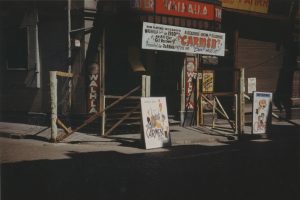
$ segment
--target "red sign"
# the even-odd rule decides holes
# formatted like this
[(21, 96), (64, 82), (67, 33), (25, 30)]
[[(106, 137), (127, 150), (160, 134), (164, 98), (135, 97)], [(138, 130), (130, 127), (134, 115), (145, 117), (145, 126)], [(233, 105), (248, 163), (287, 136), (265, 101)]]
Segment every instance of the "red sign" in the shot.
[(187, 0), (156, 0), (155, 9), (157, 14), (169, 15), (176, 16), (194, 18), (198, 19), (213, 20), (215, 19), (215, 6), (212, 4), (210, 4), (198, 2)]
[(194, 100), (195, 96), (195, 90), (194, 81), (197, 75), (197, 71), (195, 58), (193, 57), (187, 57), (185, 62), (186, 68), (186, 104), (186, 108), (190, 110), (190, 109), (194, 109), (194, 104), (195, 104)]

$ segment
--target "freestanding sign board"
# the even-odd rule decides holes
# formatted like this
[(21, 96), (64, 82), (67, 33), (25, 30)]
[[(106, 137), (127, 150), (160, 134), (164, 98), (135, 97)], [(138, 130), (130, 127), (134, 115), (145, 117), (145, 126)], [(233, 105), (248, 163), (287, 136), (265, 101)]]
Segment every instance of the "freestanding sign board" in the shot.
[(272, 102), (272, 93), (264, 92), (253, 92), (253, 114), (252, 129), (252, 133), (266, 133), (267, 129), (271, 122)]
[(208, 55), (224, 56), (225, 50), (225, 34), (218, 32), (207, 31), (196, 29), (186, 28), (159, 24), (144, 22), (143, 24), (142, 47), (144, 49), (159, 50), (188, 53)]
[(145, 143), (145, 145), (146, 149), (157, 148), (171, 145), (168, 117), (166, 101), (166, 97), (142, 97), (141, 100), (142, 121), (143, 127), (143, 136)]

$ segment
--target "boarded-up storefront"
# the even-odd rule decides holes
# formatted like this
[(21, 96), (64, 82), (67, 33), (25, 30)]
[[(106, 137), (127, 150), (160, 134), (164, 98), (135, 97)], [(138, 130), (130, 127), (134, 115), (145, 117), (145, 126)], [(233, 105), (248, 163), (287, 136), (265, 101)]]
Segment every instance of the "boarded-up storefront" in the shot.
[(257, 91), (271, 92), (275, 92), (278, 78), (280, 69), (282, 66), (282, 50), (280, 51), (276, 49), (276, 44), (272, 42), (258, 41), (258, 40), (239, 38), (238, 43), (238, 66), (245, 68), (245, 78), (256, 77), (256, 87)]

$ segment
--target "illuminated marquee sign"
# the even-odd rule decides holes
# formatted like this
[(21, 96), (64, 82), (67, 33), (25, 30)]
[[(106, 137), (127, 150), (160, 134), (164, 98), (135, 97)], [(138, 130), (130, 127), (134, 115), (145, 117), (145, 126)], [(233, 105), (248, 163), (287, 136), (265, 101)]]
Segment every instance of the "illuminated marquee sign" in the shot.
[(225, 50), (225, 35), (224, 33), (208, 31), (201, 30), (188, 28), (158, 24), (143, 22), (142, 49), (163, 50), (168, 51), (190, 53), (207, 55), (224, 56)]

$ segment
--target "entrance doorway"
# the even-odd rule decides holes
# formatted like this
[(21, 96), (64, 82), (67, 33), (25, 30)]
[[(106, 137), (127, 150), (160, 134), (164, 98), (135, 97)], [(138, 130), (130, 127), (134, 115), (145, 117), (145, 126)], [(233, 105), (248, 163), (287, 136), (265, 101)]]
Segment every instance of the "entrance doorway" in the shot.
[(151, 85), (151, 96), (165, 96), (167, 101), (168, 114), (176, 120), (179, 120), (180, 114), (179, 116), (180, 106), (180, 95), (181, 73), (183, 65), (184, 59), (184, 54), (179, 53), (167, 52), (159, 51), (161, 52), (157, 52), (156, 57), (155, 69), (153, 71), (151, 75), (152, 82)]

